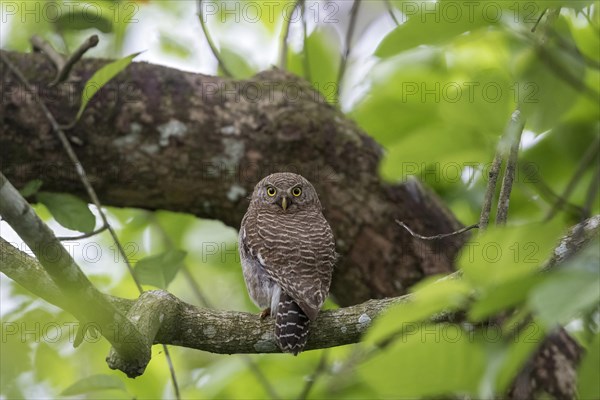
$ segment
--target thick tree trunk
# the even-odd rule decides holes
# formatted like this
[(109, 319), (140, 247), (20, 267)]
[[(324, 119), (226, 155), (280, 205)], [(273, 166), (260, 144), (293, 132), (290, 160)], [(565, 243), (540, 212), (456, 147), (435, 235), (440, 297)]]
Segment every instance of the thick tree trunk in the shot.
[[(333, 228), (341, 258), (335, 270), (332, 294), (340, 305), (356, 304), (369, 299), (404, 294), (407, 288), (427, 275), (450, 272), (464, 236), (430, 243), (414, 239), (393, 222), (397, 218), (424, 235), (453, 231), (461, 225), (433, 194), (415, 181), (391, 186), (379, 180), (378, 165), (383, 149), (339, 111), (330, 105), (304, 81), (278, 70), (266, 71), (247, 81), (235, 81), (185, 72), (145, 63), (134, 63), (96, 94), (78, 124), (68, 132), (103, 204), (111, 206), (173, 210), (219, 220), (233, 227), (238, 228), (253, 187), (263, 176), (276, 171), (300, 172), (316, 186), (322, 200), (325, 215)], [(73, 70), (81, 81), (48, 88), (56, 72), (42, 54), (6, 53), (36, 88), (36, 93), (29, 93), (2, 64), (2, 102), (0, 108), (0, 168), (17, 188), (35, 177), (44, 180), (44, 190), (75, 193), (85, 198), (84, 190), (48, 122), (35, 103), (34, 96), (41, 96), (60, 123), (68, 124), (76, 114), (85, 81), (107, 61), (83, 58)]]

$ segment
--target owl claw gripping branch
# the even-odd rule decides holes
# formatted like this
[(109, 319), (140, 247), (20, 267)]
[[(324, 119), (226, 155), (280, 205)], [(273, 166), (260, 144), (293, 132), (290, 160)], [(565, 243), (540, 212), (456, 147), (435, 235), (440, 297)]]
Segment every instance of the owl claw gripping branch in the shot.
[(321, 205), (314, 187), (302, 176), (291, 173), (276, 173), (266, 177), (256, 185), (247, 211), (242, 221), (239, 236), (239, 249), (244, 277), (250, 297), (260, 307), (265, 309), (260, 317), (266, 316), (270, 307), (270, 315), (275, 317), (275, 338), (281, 350), (296, 355), (303, 350), (307, 340), (310, 322), (315, 320), (328, 294), (334, 264), (336, 258), (334, 238), (330, 227), (323, 215)]

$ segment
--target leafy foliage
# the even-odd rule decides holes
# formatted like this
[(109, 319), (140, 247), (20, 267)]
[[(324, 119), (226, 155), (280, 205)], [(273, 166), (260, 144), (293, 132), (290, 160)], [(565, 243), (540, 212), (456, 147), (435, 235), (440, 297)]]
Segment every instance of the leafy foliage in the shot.
[(137, 52), (123, 58), (112, 62), (104, 66), (93, 74), (85, 85), (82, 93), (81, 104), (76, 117), (76, 121), (80, 118), (89, 102), (98, 91), (131, 63), (134, 58), (138, 56), (142, 52)]
[(152, 285), (162, 289), (166, 289), (182, 266), (182, 262), (186, 255), (186, 252), (179, 250), (169, 250), (158, 255), (144, 258), (139, 260), (134, 271), (136, 277), (141, 284)]
[[(521, 368), (549, 331), (566, 326), (586, 351), (578, 371), (579, 398), (600, 398), (598, 381), (600, 342), (598, 333), (599, 279), (597, 245), (548, 273), (538, 273), (567, 227), (578, 221), (597, 167), (598, 153), (587, 166), (580, 163), (600, 137), (598, 97), (600, 90), (600, 8), (595, 1), (441, 2), (391, 1), (392, 12), (401, 23), (396, 27), (383, 2), (362, 2), (339, 106), (385, 149), (380, 175), (391, 183), (415, 176), (435, 189), (463, 223), (477, 222), (491, 160), (512, 113), (519, 107), (526, 122), (515, 183), (510, 203), (509, 226), (473, 236), (457, 261), (461, 278), (430, 277), (412, 288), (412, 301), (395, 306), (373, 324), (360, 345), (304, 353), (293, 359), (276, 356), (249, 356), (254, 368), (239, 356), (218, 356), (175, 347), (170, 350), (184, 398), (266, 398), (271, 392), (254, 370), (258, 368), (280, 398), (298, 397), (326, 351), (328, 360), (308, 398), (502, 397)], [(104, 359), (109, 346), (103, 339), (86, 336), (78, 350), (71, 349), (71, 316), (36, 299), (20, 287), (2, 278), (2, 344), (0, 397), (15, 398), (80, 394), (93, 398), (151, 398), (172, 396), (165, 356), (157, 347), (145, 375), (133, 381), (106, 374)], [(246, 295), (236, 248), (236, 232), (220, 224), (170, 212), (110, 209), (110, 217), (131, 261), (138, 260), (134, 272), (143, 284), (164, 288), (191, 303), (225, 309), (257, 311)], [(181, 58), (181, 68), (220, 73), (201, 39), (194, 2), (118, 1), (79, 2), (56, 18), (29, 18), (27, 12), (48, 13), (50, 2), (34, 1), (16, 9), (1, 46), (27, 52), (31, 34), (46, 36), (59, 50), (73, 49), (90, 33), (99, 33), (101, 45), (92, 55), (119, 59), (132, 44), (144, 41), (147, 58), (160, 63), (164, 54)], [(275, 63), (272, 49), (279, 48), (284, 22), (295, 2), (205, 2), (204, 13), (222, 58), (236, 77), (245, 78)], [(335, 103), (339, 68), (349, 13), (343, 2), (306, 2), (304, 12), (305, 28), (298, 18), (291, 23), (288, 70), (308, 79), (331, 103)], [(115, 247), (100, 236), (72, 247), (75, 257), (100, 291), (131, 298), (137, 294), (133, 280), (122, 271), (122, 260)], [(62, 226), (85, 233), (94, 230), (95, 218), (85, 203), (71, 195), (39, 192), (41, 181), (32, 181), (21, 192), (36, 197)], [(128, 66), (139, 53), (133, 53), (98, 70), (86, 84), (77, 118), (81, 116), (96, 92)], [(566, 200), (572, 207), (561, 209), (550, 222), (542, 223), (558, 198), (572, 184), (573, 190)], [(98, 18), (86, 18), (83, 6), (88, 5)], [(459, 311), (465, 322), (457, 323), (448, 317)], [(600, 204), (593, 202), (588, 212), (600, 213)], [(41, 217), (50, 218), (43, 207), (36, 208)], [(162, 32), (156, 43), (148, 32)], [(99, 249), (91, 262), (89, 248)]]
[(93, 231), (95, 226), (95, 218), (89, 209), (87, 204), (79, 198), (71, 194), (63, 193), (38, 192), (36, 196), (38, 201), (45, 205), (57, 222), (66, 228), (82, 232), (88, 233)]

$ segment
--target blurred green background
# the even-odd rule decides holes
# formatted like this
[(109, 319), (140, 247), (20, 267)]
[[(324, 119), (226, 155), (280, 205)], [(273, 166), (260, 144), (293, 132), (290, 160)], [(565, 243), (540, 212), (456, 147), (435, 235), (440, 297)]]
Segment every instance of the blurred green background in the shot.
[[(308, 398), (407, 398), (434, 396), (485, 398), (502, 393), (544, 335), (558, 325), (566, 326), (588, 352), (579, 371), (580, 398), (599, 398), (598, 249), (591, 248), (559, 270), (540, 277), (533, 268), (545, 260), (566, 228), (599, 211), (596, 180), (600, 131), (600, 9), (597, 1), (520, 1), (461, 2), (361, 1), (350, 41), (346, 41), (353, 1), (209, 1), (201, 6), (208, 29), (228, 70), (239, 79), (280, 64), (281, 45), (290, 15), (286, 69), (304, 77), (386, 149), (379, 174), (389, 182), (400, 182), (413, 176), (431, 186), (464, 224), (478, 222), (489, 169), (500, 138), (518, 106), (526, 123), (521, 142), (517, 175), (510, 203), (509, 228), (491, 230), (477, 240), (479, 247), (491, 243), (505, 250), (498, 263), (463, 252), (458, 262), (466, 278), (459, 282), (424, 282), (414, 289), (418, 295), (410, 307), (396, 308), (374, 325), (363, 344), (303, 353), (297, 359), (279, 355), (222, 356), (178, 347), (169, 347), (183, 398), (300, 398), (319, 363), (323, 365)], [(72, 52), (88, 35), (99, 34), (101, 43), (86, 56), (117, 59), (145, 49), (137, 59), (207, 74), (223, 74), (201, 29), (196, 1), (2, 1), (1, 49), (30, 52), (29, 38), (37, 33), (64, 53)], [(145, 375), (133, 380), (108, 369), (104, 360), (110, 346), (105, 340), (90, 336), (75, 350), (68, 329), (75, 319), (61, 310), (45, 303), (2, 275), (1, 398), (54, 398), (74, 383), (85, 398), (170, 398), (174, 396), (163, 348), (157, 345)], [(164, 287), (186, 302), (227, 310), (258, 312), (247, 296), (237, 253), (237, 231), (217, 222), (169, 212), (110, 208), (106, 209), (129, 256), (148, 288)], [(472, 323), (516, 306), (534, 315), (530, 330), (518, 340), (492, 340), (474, 326), (416, 325), (413, 333), (365, 361), (357, 356), (404, 323), (417, 323), (446, 308), (467, 308)], [(106, 232), (94, 238), (69, 244), (86, 274), (101, 291), (132, 299), (138, 293)], [(58, 224), (44, 205), (38, 204), (35, 209), (59, 235), (76, 234)], [(567, 203), (543, 225), (556, 201), (570, 186)], [(341, 82), (338, 71), (346, 49), (350, 50)], [(3, 237), (19, 245), (20, 241), (3, 225)], [(516, 315), (511, 323), (523, 321), (526, 315)], [(170, 271), (160, 271), (167, 264), (175, 267)]]

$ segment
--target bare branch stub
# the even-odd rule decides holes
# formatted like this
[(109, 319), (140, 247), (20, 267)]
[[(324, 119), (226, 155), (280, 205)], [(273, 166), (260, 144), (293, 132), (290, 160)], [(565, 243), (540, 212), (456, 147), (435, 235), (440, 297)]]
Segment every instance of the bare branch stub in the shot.
[(76, 51), (69, 56), (66, 57), (55, 50), (51, 44), (39, 36), (35, 35), (29, 38), (34, 50), (43, 52), (53, 63), (55, 66), (57, 71), (56, 76), (49, 86), (52, 87), (67, 80), (73, 67), (82, 57), (88, 50), (94, 47), (99, 43), (99, 39), (97, 35), (92, 35), (81, 44)]
[(78, 47), (76, 51), (71, 54), (66, 60), (63, 66), (59, 70), (55, 79), (51, 82), (49, 86), (51, 87), (56, 85), (67, 80), (73, 67), (82, 57), (88, 50), (94, 47), (99, 43), (99, 39), (97, 35), (92, 35), (87, 39)]

